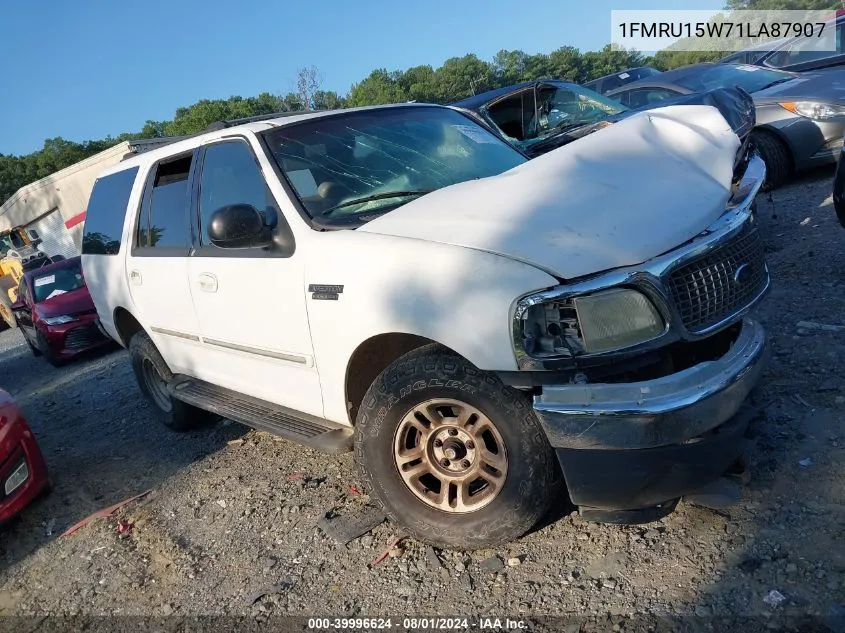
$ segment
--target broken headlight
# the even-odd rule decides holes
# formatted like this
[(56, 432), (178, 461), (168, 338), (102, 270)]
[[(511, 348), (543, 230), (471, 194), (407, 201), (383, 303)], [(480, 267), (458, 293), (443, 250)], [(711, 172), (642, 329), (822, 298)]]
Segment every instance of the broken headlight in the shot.
[(516, 314), (515, 335), (519, 337), (517, 345), (525, 355), (537, 360), (571, 358), (582, 355), (610, 352), (642, 344), (660, 336), (665, 332), (664, 320), (649, 299), (637, 290), (615, 288), (590, 294), (559, 299), (553, 299), (531, 305), (531, 301), (523, 301)]

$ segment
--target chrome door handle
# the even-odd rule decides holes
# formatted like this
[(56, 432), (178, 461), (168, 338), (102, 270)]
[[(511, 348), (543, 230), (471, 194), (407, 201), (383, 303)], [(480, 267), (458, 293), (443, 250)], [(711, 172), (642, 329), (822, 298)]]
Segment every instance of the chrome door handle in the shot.
[(138, 286), (142, 285), (142, 276), (140, 272), (136, 270), (132, 270), (129, 275), (131, 284)]
[(198, 278), (200, 289), (204, 291), (213, 293), (217, 291), (218, 287), (218, 281), (215, 275), (208, 273), (200, 273)]

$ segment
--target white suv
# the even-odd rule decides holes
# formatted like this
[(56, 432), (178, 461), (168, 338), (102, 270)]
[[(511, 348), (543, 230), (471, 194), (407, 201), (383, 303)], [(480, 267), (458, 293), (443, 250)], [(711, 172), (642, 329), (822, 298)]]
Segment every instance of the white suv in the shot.
[(760, 238), (750, 208), (765, 173), (758, 157), (734, 161), (744, 149), (720, 112), (710, 106), (678, 106), (636, 115), (531, 161), (474, 120), (447, 106), (408, 105), (290, 115), (226, 126), (129, 159), (99, 176), (88, 206), (83, 246), (84, 273), (105, 332), (128, 348), (141, 390), (168, 426), (180, 431), (217, 414), (331, 453), (354, 449), (366, 484), (394, 520), (425, 541), (444, 546), (483, 547), (517, 537), (531, 527), (566, 492), (585, 517), (602, 521), (644, 521), (670, 513), (679, 499), (710, 489), (737, 460), (748, 419), (741, 406), (762, 371), (766, 346), (761, 325), (743, 316), (770, 286)]

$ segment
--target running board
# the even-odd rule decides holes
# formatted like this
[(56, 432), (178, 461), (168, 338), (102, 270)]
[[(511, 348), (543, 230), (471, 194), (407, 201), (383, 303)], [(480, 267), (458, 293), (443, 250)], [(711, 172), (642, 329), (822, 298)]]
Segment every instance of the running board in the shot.
[(330, 454), (336, 454), (352, 451), (353, 429), (318, 417), (303, 413), (184, 375), (175, 375), (168, 385), (168, 389), (173, 398), (259, 430), (265, 431)]

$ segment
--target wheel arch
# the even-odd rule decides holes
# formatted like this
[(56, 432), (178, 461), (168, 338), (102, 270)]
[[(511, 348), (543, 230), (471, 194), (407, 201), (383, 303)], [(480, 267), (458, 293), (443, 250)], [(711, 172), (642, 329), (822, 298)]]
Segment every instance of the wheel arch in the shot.
[(129, 342), (132, 337), (139, 332), (145, 331), (138, 320), (126, 309), (122, 307), (118, 307), (114, 310), (113, 319), (114, 326), (117, 333), (120, 338), (120, 342), (123, 347), (128, 348)]
[[(390, 332), (372, 336), (359, 344), (348, 360), (345, 377), (345, 396), (350, 423), (354, 426), (360, 405), (368, 389), (380, 374), (397, 359), (411, 351), (432, 344), (440, 344), (439, 342), (419, 335), (399, 332)], [(455, 353), (452, 349), (446, 348)]]

